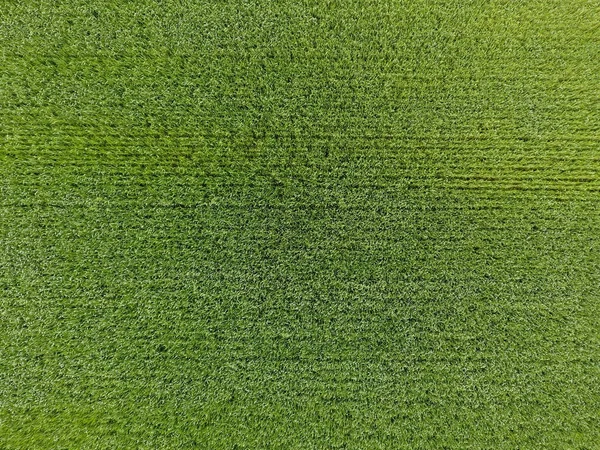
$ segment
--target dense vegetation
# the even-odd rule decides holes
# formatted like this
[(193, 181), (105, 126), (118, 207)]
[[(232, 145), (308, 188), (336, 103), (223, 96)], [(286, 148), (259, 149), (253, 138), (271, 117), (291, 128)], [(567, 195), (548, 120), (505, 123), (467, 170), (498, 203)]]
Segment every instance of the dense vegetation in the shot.
[(414, 448), (598, 448), (600, 431), (600, 4), (588, 0), (473, 1), (409, 0), (39, 1), (2, 1), (0, 11), (0, 449), (233, 448)]

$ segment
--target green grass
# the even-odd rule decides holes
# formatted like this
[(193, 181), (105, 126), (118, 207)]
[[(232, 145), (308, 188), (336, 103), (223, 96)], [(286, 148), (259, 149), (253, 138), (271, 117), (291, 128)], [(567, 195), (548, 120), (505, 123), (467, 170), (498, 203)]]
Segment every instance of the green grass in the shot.
[(0, 449), (267, 449), (436, 449), (593, 449), (600, 446), (600, 4), (593, 0), (467, 1), (396, 0), (22, 1), (3, 0), (0, 4)]

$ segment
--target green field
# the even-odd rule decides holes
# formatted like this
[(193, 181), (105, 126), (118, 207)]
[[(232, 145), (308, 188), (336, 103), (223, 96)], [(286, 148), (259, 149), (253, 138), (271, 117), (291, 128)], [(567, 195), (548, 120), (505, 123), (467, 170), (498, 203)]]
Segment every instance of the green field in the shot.
[(0, 449), (600, 449), (600, 3), (596, 0), (180, 0), (176, 1), (0, 0)]

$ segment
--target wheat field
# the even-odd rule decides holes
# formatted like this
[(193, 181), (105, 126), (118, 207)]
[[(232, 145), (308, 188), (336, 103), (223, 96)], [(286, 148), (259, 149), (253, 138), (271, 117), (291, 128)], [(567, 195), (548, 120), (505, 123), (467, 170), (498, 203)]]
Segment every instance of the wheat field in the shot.
[(0, 14), (0, 449), (595, 449), (600, 442), (600, 3), (586, 0), (410, 0), (174, 0), (164, 1), (2, 0)]

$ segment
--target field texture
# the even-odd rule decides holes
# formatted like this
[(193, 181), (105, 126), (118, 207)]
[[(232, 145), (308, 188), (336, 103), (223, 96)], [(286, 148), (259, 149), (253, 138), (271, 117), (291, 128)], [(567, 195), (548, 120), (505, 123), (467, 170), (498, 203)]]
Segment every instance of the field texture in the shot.
[(0, 9), (0, 449), (492, 449), (600, 449), (600, 3), (596, 0), (343, 0), (101, 1), (77, 0), (1, 0)]

